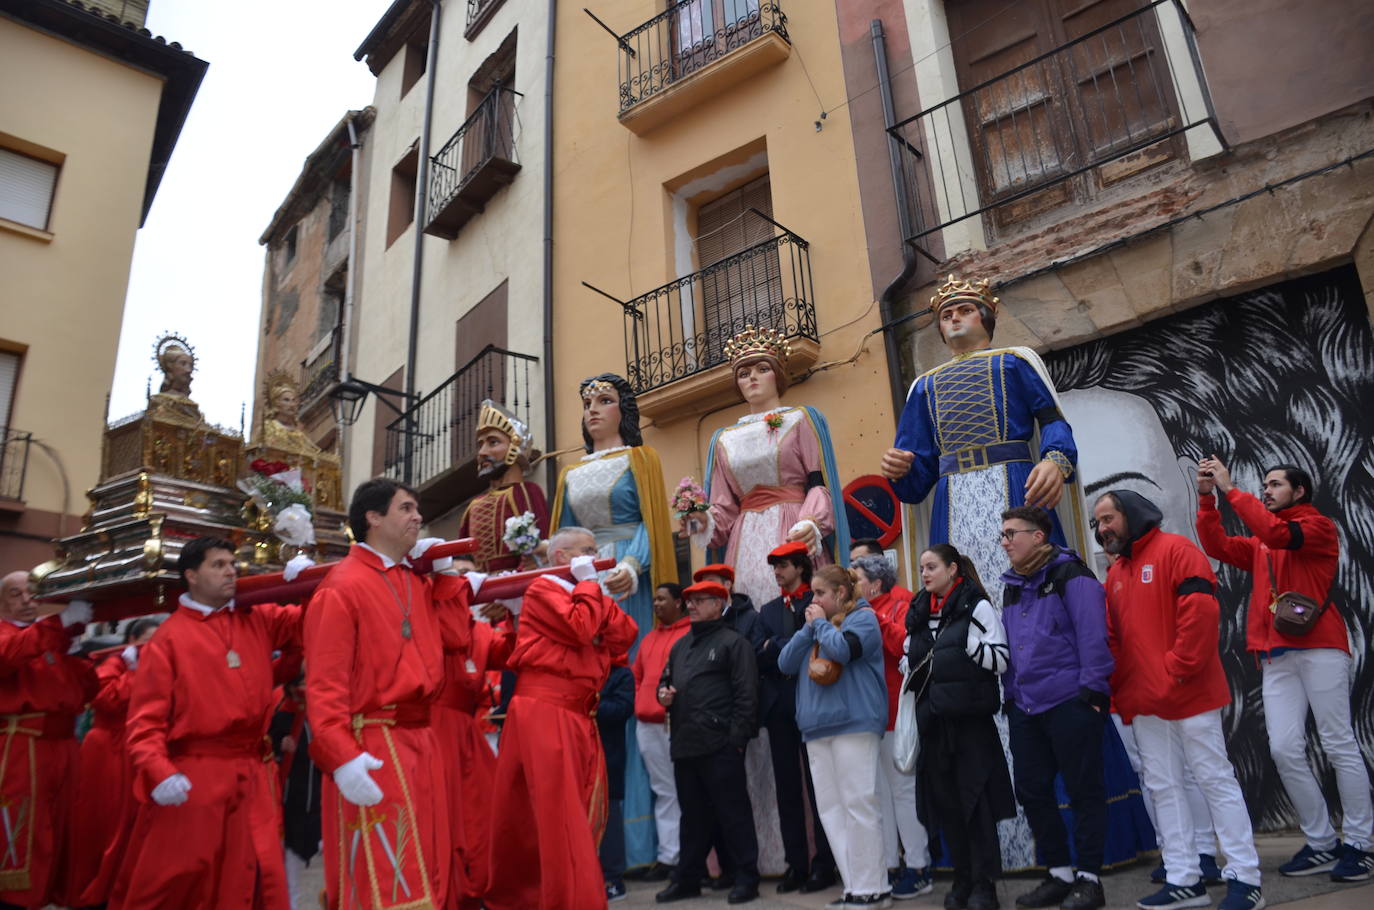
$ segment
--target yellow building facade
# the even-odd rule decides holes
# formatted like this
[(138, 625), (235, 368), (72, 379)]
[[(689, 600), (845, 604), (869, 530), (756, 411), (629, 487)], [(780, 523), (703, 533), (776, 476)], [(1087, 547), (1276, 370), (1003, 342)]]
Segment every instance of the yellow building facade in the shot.
[(658, 450), (670, 489), (684, 474), (703, 479), (710, 434), (747, 413), (723, 356), (723, 342), (747, 323), (782, 328), (791, 339), (793, 383), (782, 403), (817, 407), (829, 419), (842, 483), (875, 472), (895, 427), (860, 197), (854, 139), (845, 106), (821, 118), (822, 98), (836, 105), (846, 92), (835, 6), (829, 3), (702, 0), (665, 7), (650, 0), (615, 0), (593, 9), (604, 26), (575, 6), (560, 5), (555, 103), (553, 326), (556, 406), (551, 449), (575, 447), (581, 442), (579, 380), (606, 371), (626, 376), (637, 389), (645, 443)]

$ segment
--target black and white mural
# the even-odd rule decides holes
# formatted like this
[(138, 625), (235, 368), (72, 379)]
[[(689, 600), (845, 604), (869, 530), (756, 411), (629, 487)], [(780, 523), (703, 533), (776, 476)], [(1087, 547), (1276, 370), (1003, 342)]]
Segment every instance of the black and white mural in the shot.
[[(1355, 267), (1346, 266), (1213, 303), (1046, 357), (1080, 450), (1080, 473), (1090, 503), (1098, 491), (1125, 486), (1158, 502), (1165, 515), (1164, 529), (1196, 538), (1194, 473), (1199, 457), (1215, 453), (1228, 464), (1239, 487), (1257, 493), (1265, 467), (1288, 461), (1305, 467), (1314, 477), (1316, 506), (1336, 521), (1342, 532), (1342, 558), (1335, 595), (1350, 632), (1355, 663), (1352, 703), (1357, 735), (1368, 766), (1374, 753), (1374, 661), (1370, 657), (1374, 602), (1374, 338)], [(1226, 719), (1230, 752), (1258, 829), (1271, 829), (1296, 823), (1269, 754), (1262, 713), (1260, 669), (1245, 649), (1244, 616), (1252, 577), (1228, 566), (1219, 567), (1223, 623), (1220, 646), (1234, 698)], [(1334, 778), (1309, 720), (1310, 758), (1331, 804), (1336, 805)], [(1229, 534), (1248, 533), (1223, 502), (1223, 516)]]

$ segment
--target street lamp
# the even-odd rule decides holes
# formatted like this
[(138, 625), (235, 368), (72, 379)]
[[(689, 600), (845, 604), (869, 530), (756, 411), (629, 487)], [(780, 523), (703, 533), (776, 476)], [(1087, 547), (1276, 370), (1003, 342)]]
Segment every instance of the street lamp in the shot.
[(387, 405), (400, 417), (404, 412), (385, 396), (395, 396), (408, 405), (419, 400), (419, 395), (409, 395), (403, 391), (380, 386), (357, 378), (350, 374), (345, 379), (335, 384), (329, 391), (335, 420), (340, 426), (353, 426), (361, 415), (362, 408), (369, 393), (376, 393), (380, 403)]

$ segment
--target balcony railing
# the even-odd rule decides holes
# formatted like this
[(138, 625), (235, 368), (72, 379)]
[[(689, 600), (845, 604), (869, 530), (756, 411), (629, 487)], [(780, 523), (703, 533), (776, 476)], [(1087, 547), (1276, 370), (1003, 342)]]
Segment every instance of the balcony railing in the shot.
[(748, 325), (778, 329), (789, 337), (803, 337), (818, 341), (808, 242), (777, 224), (778, 235), (623, 304), (627, 380), (639, 394), (725, 363), (724, 344)]
[(1205, 83), (1195, 39), (1195, 28), (1180, 0), (1153, 0), (1140, 8), (943, 101), (888, 129), (900, 150), (904, 186), (912, 223), (906, 240), (934, 260), (926, 246), (928, 236), (974, 216), (1007, 211), (1011, 204), (1206, 125), (1222, 148), (1226, 147)]
[(29, 451), (32, 439), (32, 433), (0, 426), (0, 500), (23, 501), (23, 494)]
[(619, 37), (619, 92), (621, 113), (659, 93), (733, 51), (771, 32), (790, 43), (786, 27), (787, 20), (778, 3), (765, 0), (680, 0), (655, 17)]
[(425, 227), (426, 233), (452, 240), (469, 220), (484, 209), (485, 204), (499, 190), (511, 182), (520, 169), (515, 148), (516, 100), (518, 93), (504, 86), (496, 85), (438, 153), (431, 158), (428, 205), (429, 219)]
[(479, 33), (495, 12), (505, 0), (467, 0), (467, 14), (465, 28), (465, 37), (470, 40)]
[(417, 486), (423, 486), (469, 461), (473, 456), (476, 427), (482, 401), (490, 399), (508, 408), (529, 426), (533, 383), (540, 378), (537, 357), (488, 345), (475, 357), (386, 428), (384, 471), (387, 476), (405, 480)]
[(341, 327), (335, 326), (325, 338), (321, 340), (314, 355), (301, 361), (302, 388), (300, 399), (300, 410), (305, 413), (322, 400), (330, 389), (340, 378), (339, 366), (340, 360)]

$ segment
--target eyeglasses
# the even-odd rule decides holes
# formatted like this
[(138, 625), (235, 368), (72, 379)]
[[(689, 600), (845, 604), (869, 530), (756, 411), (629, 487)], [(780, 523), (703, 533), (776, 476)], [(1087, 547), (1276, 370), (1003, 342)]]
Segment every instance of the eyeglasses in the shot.
[(1012, 541), (1017, 533), (1035, 533), (1040, 529), (1022, 529), (1012, 528), (1003, 530), (998, 537), (999, 541)]

